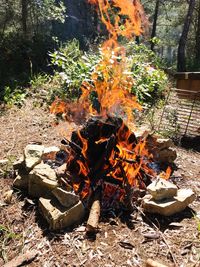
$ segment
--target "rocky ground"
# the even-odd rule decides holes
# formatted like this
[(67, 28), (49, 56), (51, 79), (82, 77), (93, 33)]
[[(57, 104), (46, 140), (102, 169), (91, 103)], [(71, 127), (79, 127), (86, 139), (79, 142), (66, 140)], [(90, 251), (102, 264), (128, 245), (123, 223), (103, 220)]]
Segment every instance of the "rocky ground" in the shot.
[(56, 232), (49, 231), (48, 226), (38, 212), (37, 202), (20, 191), (15, 191), (9, 204), (4, 204), (2, 195), (12, 187), (13, 180), (11, 168), (13, 160), (19, 157), (27, 143), (42, 143), (48, 145), (59, 145), (64, 133), (68, 138), (71, 132), (76, 126), (72, 124), (64, 124), (55, 128), (53, 118), (49, 113), (48, 109), (34, 106), (33, 102), (28, 101), (21, 109), (13, 108), (5, 111), (1, 110), (0, 117), (1, 128), (0, 135), (0, 159), (9, 159), (7, 166), (0, 166), (0, 267), (20, 254), (24, 255), (28, 251), (35, 252), (28, 266), (103, 266), (107, 267), (116, 266), (145, 266), (145, 262), (149, 258), (157, 260), (168, 266), (200, 266), (200, 208), (199, 204), (200, 186), (200, 153), (176, 147), (178, 156), (175, 163), (177, 167), (173, 174), (172, 180), (181, 188), (192, 188), (196, 194), (196, 199), (191, 206), (182, 212), (173, 216), (167, 217), (155, 215), (144, 214), (140, 208), (130, 217), (120, 214), (101, 219), (99, 232), (95, 241), (91, 242), (85, 238), (85, 222), (72, 228)]

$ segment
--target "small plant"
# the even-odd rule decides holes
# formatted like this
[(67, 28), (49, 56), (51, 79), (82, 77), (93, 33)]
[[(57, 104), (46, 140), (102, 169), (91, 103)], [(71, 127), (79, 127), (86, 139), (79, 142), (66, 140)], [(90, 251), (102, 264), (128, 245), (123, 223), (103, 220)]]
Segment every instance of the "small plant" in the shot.
[(22, 235), (14, 233), (10, 228), (4, 225), (0, 224), (0, 254), (4, 261), (7, 262), (7, 256), (6, 249), (10, 242), (17, 239), (17, 240), (21, 238), (22, 236)]
[(25, 91), (19, 88), (16, 88), (13, 92), (12, 89), (8, 86), (6, 86), (4, 91), (4, 95), (3, 99), (6, 105), (8, 105), (10, 107), (14, 105), (18, 105), (16, 106), (21, 107), (24, 101), (27, 94), (27, 93), (23, 92)]
[(13, 164), (16, 160), (16, 156), (12, 155), (9, 155), (6, 157), (8, 161), (2, 166), (0, 170), (0, 175), (1, 173), (2, 177), (6, 178), (13, 177)]
[(142, 105), (149, 106), (153, 105), (161, 98), (163, 93), (167, 87), (168, 83), (168, 79), (166, 74), (162, 69), (163, 65), (162, 61), (155, 55), (155, 53), (150, 50), (144, 45), (138, 45), (132, 42), (127, 45), (128, 57), (129, 63), (131, 67), (131, 72), (135, 81), (135, 82), (132, 88), (132, 93), (136, 95), (139, 101)]
[(193, 217), (196, 222), (197, 230), (198, 230), (198, 234), (200, 234), (200, 219), (198, 215), (197, 217), (197, 215), (193, 213)]
[(38, 89), (39, 89), (45, 84), (50, 81), (51, 77), (50, 76), (46, 74), (40, 74), (42, 73), (38, 74), (34, 76), (33, 77), (30, 82), (31, 87), (33, 90), (34, 91), (38, 91)]

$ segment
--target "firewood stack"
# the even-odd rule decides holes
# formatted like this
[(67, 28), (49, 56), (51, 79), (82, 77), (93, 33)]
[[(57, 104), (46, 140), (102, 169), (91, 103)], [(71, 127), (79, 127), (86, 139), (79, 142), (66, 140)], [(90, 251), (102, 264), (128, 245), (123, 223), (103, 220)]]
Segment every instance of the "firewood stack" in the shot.
[(156, 172), (149, 167), (152, 159), (145, 148), (145, 140), (142, 139), (138, 140), (133, 132), (130, 131), (121, 118), (113, 117), (108, 117), (104, 119), (100, 117), (93, 117), (86, 122), (81, 130), (72, 132), (71, 140), (64, 139), (62, 142), (65, 146), (69, 157), (67, 158), (65, 182), (70, 184), (74, 189), (75, 193), (79, 195), (82, 200), (91, 211), (88, 222), (88, 230), (95, 229), (97, 226), (100, 213), (100, 208), (105, 210), (111, 207), (116, 209), (123, 208), (131, 212), (133, 210), (134, 202), (136, 196), (134, 192), (136, 188), (145, 189), (156, 176)]

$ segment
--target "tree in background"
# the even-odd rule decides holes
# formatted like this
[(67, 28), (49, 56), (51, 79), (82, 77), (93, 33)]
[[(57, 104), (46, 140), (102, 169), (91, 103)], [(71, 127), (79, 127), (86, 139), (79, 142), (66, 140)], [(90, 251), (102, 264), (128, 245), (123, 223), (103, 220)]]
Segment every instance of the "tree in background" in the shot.
[(156, 31), (157, 23), (159, 8), (160, 4), (160, 0), (156, 0), (155, 10), (153, 19), (153, 23), (151, 35), (151, 50), (154, 51), (155, 42), (153, 40), (156, 36)]
[[(98, 19), (93, 7), (89, 5), (87, 0), (0, 0), (0, 89), (3, 90), (5, 86), (27, 85), (33, 75), (42, 72), (51, 72), (49, 65), (49, 53), (63, 43), (74, 38), (78, 39), (80, 44), (80, 49), (86, 50), (91, 46), (95, 46), (98, 36), (98, 41), (104, 38), (107, 33)], [(169, 68), (175, 70), (177, 66), (177, 54), (179, 54), (179, 60), (178, 65), (187, 66), (180, 69), (186, 69), (196, 71), (200, 69), (200, 0), (157, 0), (153, 1), (149, 0), (141, 0), (145, 10), (149, 17), (149, 33), (142, 37), (136, 39), (136, 42), (144, 44), (151, 49), (161, 58), (166, 60)], [(193, 10), (192, 15), (187, 15), (187, 10)], [(189, 2), (192, 7), (188, 9)], [(6, 70), (4, 66), (9, 66)], [(180, 42), (179, 50), (177, 49)]]
[(188, 9), (188, 13), (187, 13), (183, 27), (183, 30), (179, 41), (177, 59), (177, 70), (181, 72), (187, 71), (186, 70), (186, 58), (185, 53), (187, 41), (188, 34), (190, 26), (192, 19), (192, 15), (194, 10), (195, 4), (195, 0), (190, 0), (189, 3)]
[[(193, 1), (171, 0), (160, 0), (158, 5), (158, 1), (142, 0), (146, 13), (149, 15), (150, 27), (150, 44), (154, 51), (161, 57), (166, 60), (168, 66), (174, 70), (177, 70), (178, 52), (179, 42), (180, 44), (180, 50), (183, 56), (179, 57), (185, 61), (185, 69), (192, 71), (200, 71), (200, 49), (200, 0)], [(186, 32), (187, 32), (187, 37), (185, 40), (184, 36)], [(191, 15), (187, 16), (190, 8)], [(156, 43), (151, 41), (155, 39)], [(153, 39), (151, 37), (158, 37)], [(188, 32), (186, 31), (188, 26)], [(160, 40), (160, 43), (156, 42)], [(185, 47), (183, 50), (183, 45)]]
[(196, 15), (196, 30), (195, 51), (195, 59), (199, 66), (200, 68), (200, 0), (197, 1), (196, 11), (195, 9)]
[(27, 26), (28, 10), (28, 0), (21, 0), (21, 15), (22, 27), (22, 31), (25, 38), (26, 38), (27, 34)]
[[(48, 51), (54, 49), (56, 44), (53, 38), (52, 30), (54, 21), (61, 22), (65, 22), (66, 12), (66, 8), (62, 1), (50, 0), (0, 0), (0, 91), (0, 98), (4, 93), (4, 87), (8, 85), (15, 88), (18, 83), (19, 86), (26, 85), (31, 78), (32, 74), (48, 70)], [(8, 69), (4, 67), (8, 65)]]

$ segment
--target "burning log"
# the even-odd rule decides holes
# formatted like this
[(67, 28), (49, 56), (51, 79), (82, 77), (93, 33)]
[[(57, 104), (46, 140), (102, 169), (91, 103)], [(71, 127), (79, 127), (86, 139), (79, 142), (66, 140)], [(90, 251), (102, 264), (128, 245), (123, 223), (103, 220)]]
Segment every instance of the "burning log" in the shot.
[(133, 133), (124, 123), (121, 118), (107, 116), (106, 118), (94, 117), (88, 120), (81, 130), (73, 132), (70, 141), (65, 139), (63, 142), (69, 146), (69, 157), (66, 164), (67, 173), (69, 173), (67, 180), (88, 208), (88, 203), (92, 201), (90, 214), (87, 226), (87, 232), (93, 232), (97, 230), (100, 213), (100, 205), (103, 210), (109, 207), (118, 208), (124, 208), (130, 212), (134, 210), (134, 203), (135, 197), (134, 192), (135, 188), (145, 189), (155, 176), (154, 172), (147, 166), (149, 161), (148, 155), (145, 151), (145, 145), (143, 141), (138, 141)]
[(89, 217), (87, 222), (86, 233), (89, 236), (96, 233), (98, 226), (100, 214), (100, 209), (101, 203), (100, 205), (101, 197), (101, 189), (99, 186), (94, 193), (93, 202), (91, 206), (90, 211)]

